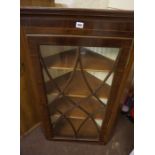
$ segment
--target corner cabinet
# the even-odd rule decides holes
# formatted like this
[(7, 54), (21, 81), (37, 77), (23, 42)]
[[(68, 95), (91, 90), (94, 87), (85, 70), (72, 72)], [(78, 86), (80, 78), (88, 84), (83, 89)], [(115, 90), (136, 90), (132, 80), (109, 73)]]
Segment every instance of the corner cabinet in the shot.
[(28, 67), (30, 75), (30, 81), (33, 86), (34, 98), (37, 103), (46, 139), (53, 140), (83, 141), (90, 142), (97, 142), (106, 144), (112, 136), (121, 104), (120, 103), (121, 97), (123, 93), (128, 76), (129, 64), (133, 63), (133, 12), (127, 11), (98, 10), (80, 9), (65, 9), (43, 8), (21, 8), (21, 30), (25, 37), (26, 57), (28, 63)]

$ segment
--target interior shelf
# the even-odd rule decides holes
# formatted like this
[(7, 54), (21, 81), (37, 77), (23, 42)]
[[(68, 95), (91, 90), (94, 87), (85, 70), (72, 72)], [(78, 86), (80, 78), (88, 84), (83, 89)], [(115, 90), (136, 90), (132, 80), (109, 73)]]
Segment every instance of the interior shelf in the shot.
[[(65, 90), (65, 95), (75, 97), (85, 97), (91, 94), (91, 93), (88, 88), (86, 84), (80, 71), (76, 71), (74, 76), (72, 80)], [(85, 76), (90, 85), (92, 89), (93, 90), (94, 90), (101, 85), (102, 81), (88, 73), (89, 72), (84, 72), (85, 74)], [(66, 82), (70, 77), (72, 73), (73, 72), (69, 72), (69, 73), (63, 75), (53, 80), (57, 83), (57, 84), (61, 90), (63, 90), (66, 84)], [(110, 86), (109, 85), (105, 83), (97, 92), (96, 95), (100, 98), (108, 98), (110, 90)], [(48, 81), (47, 83), (46, 81), (46, 90), (47, 94), (57, 94), (59, 93), (57, 89), (52, 81)]]
[(67, 113), (67, 117), (70, 118), (80, 119), (84, 119), (90, 114), (94, 113), (93, 116), (96, 121), (102, 120), (104, 116), (105, 111), (105, 107), (99, 103), (96, 99), (91, 97), (86, 100), (80, 98), (74, 97), (68, 97), (71, 99), (65, 98), (67, 97), (62, 97), (57, 99), (49, 105), (49, 107), (51, 115), (59, 116), (61, 114), (54, 109), (57, 109), (63, 113), (65, 113), (66, 111), (74, 106), (76, 105), (74, 104), (80, 103), (80, 108), (78, 107), (76, 107), (73, 109), (68, 113)]
[[(64, 138), (67, 137), (75, 138), (75, 133), (71, 126), (67, 121), (68, 120), (63, 119), (58, 123), (57, 122), (56, 126), (54, 126), (55, 136), (58, 137)], [(78, 136), (81, 140), (81, 138), (92, 139), (97, 139), (99, 135), (98, 134), (97, 130), (92, 120), (88, 119), (85, 123), (81, 128), (78, 134)], [(71, 118), (69, 119), (70, 121), (73, 125), (76, 131), (77, 131), (79, 127), (83, 121), (84, 120), (79, 119)]]
[[(81, 55), (82, 64), (84, 69), (87, 70), (103, 71), (107, 71), (111, 70), (114, 63), (114, 61), (106, 57), (92, 51), (88, 49), (84, 48), (82, 48)], [(44, 59), (45, 62), (47, 67), (54, 69), (68, 69), (72, 70), (74, 66), (76, 55), (76, 50), (78, 49), (72, 49), (70, 50), (69, 50), (62, 52), (61, 53), (46, 57)], [(78, 68), (79, 70), (79, 65)]]

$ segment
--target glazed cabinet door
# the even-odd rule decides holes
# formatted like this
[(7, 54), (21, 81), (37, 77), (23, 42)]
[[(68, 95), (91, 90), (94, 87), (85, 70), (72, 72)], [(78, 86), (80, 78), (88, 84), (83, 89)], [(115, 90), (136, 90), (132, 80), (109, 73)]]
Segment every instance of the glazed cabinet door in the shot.
[[(130, 50), (131, 40), (122, 40), (109, 38), (95, 37), (91, 37), (87, 36), (83, 37), (78, 36), (74, 37), (69, 35), (63, 36), (59, 35), (47, 36), (34, 36), (28, 36), (29, 48), (30, 48), (29, 55), (33, 64), (32, 69), (33, 67), (34, 78), (36, 82), (36, 89), (40, 106), (40, 112), (45, 134), (48, 139), (55, 140), (68, 140), (100, 142), (106, 142), (108, 132), (112, 127), (114, 123), (114, 117), (116, 117), (119, 106), (118, 97), (125, 68), (129, 56)], [(112, 121), (111, 128), (109, 126), (109, 121)]]

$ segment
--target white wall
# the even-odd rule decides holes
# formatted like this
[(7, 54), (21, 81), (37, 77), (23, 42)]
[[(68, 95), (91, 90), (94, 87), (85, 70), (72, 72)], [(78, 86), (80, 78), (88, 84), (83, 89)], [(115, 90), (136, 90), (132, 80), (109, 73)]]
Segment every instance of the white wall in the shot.
[(61, 7), (77, 8), (81, 8), (98, 9), (118, 9), (129, 10), (133, 10), (134, 8), (134, 0), (55, 0), (56, 6)]
[(100, 9), (107, 8), (108, 4), (108, 0), (55, 0), (55, 3), (63, 4), (64, 7), (79, 8), (96, 8)]

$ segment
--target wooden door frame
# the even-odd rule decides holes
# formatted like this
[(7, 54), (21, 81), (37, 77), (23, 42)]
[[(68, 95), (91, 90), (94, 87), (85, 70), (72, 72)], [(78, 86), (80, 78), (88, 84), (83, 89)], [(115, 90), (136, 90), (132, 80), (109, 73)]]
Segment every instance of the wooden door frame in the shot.
[[(101, 47), (117, 47), (121, 48), (121, 52), (118, 64), (117, 65), (117, 69), (114, 78), (113, 85), (111, 89), (111, 94), (107, 105), (106, 117), (103, 124), (102, 129), (103, 132), (101, 132), (99, 143), (103, 143), (106, 144), (109, 140), (111, 136), (112, 130), (116, 121), (117, 116), (119, 112), (120, 106), (119, 102), (119, 98), (121, 90), (123, 90), (124, 76), (125, 70), (128, 62), (127, 62), (129, 58), (129, 54), (131, 51), (132, 39), (112, 38), (93, 36), (81, 36), (61, 35), (47, 35), (27, 34), (27, 37), (29, 49), (29, 57), (32, 64), (32, 73), (33, 71), (32, 77), (34, 84), (35, 90), (38, 100), (38, 104), (40, 108), (40, 112), (42, 113), (41, 119), (42, 117), (42, 123), (46, 138), (50, 140), (54, 140), (56, 139), (52, 139), (52, 125), (50, 121), (50, 114), (47, 107), (47, 103), (44, 85), (43, 82), (43, 77), (41, 71), (41, 67), (40, 65), (38, 51), (39, 53), (39, 45), (45, 45), (49, 44), (52, 45), (53, 40), (55, 44), (58, 45), (57, 43), (61, 44), (62, 45), (69, 45), (74, 46), (80, 38), (82, 41), (79, 42), (81, 46), (83, 44), (84, 45), (84, 39), (88, 38), (86, 39), (94, 40), (94, 45)], [(71, 38), (72, 42), (68, 41), (67, 38)], [(86, 46), (89, 46), (89, 40)], [(78, 141), (80, 140), (76, 140), (74, 141)], [(116, 94), (117, 91), (117, 96)]]

